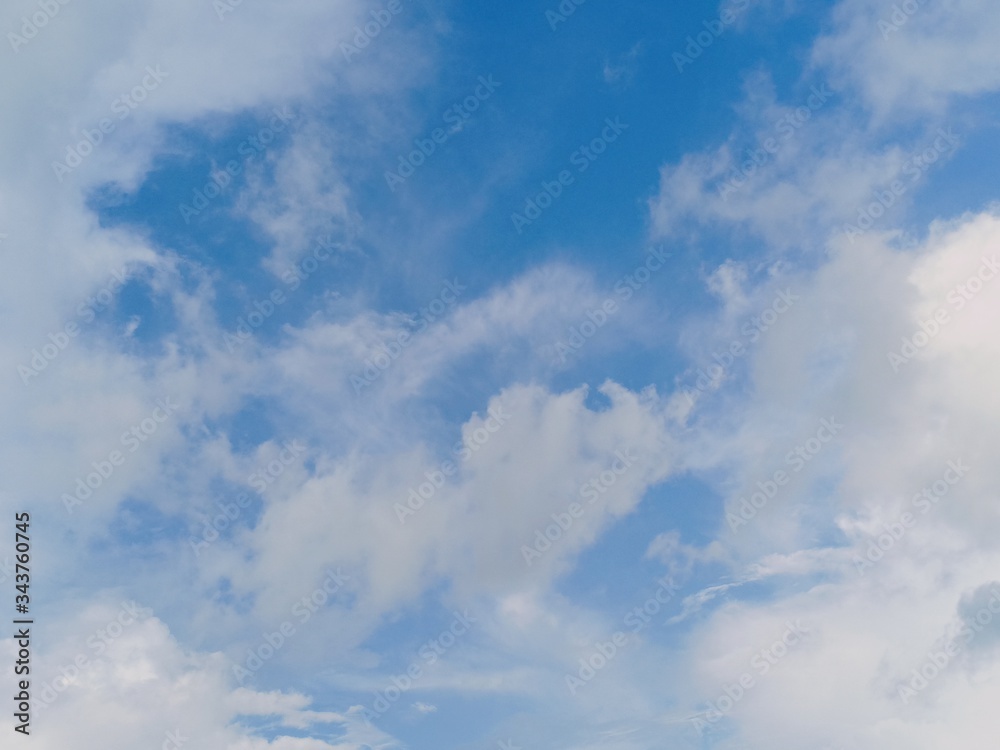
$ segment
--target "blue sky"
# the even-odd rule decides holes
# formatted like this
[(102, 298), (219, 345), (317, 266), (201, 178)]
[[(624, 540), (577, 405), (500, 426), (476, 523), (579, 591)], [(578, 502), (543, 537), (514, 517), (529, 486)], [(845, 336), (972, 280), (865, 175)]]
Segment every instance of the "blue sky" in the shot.
[[(7, 9), (0, 212), (5, 362), (3, 516), (32, 515), (33, 740), (39, 747), (330, 750), (464, 748), (928, 750), (993, 747), (988, 707), (1000, 698), (997, 482), (997, 215), (995, 177), (1000, 16), (988, 1), (754, 0), (685, 3), (517, 2), (487, 7), (434, 0), (270, 2), (111, 0), (79, 5), (20, 0)], [(4, 587), (13, 598), (13, 521), (0, 547)]]

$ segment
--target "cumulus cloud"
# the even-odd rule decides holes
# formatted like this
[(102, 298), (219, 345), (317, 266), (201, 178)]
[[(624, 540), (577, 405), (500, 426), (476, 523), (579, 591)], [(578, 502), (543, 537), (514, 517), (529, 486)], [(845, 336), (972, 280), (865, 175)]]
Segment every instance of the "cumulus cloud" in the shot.
[[(350, 275), (345, 258), (403, 257), (368, 220), (365, 157), (413, 116), (406, 100), (416, 82), (439, 72), (433, 40), (452, 32), (444, 19), (406, 8), (355, 59), (342, 51), (373, 11), (357, 1), (235, 5), (220, 16), (211, 2), (71, 3), (8, 57), (0, 160), (0, 238), (9, 257), (0, 285), (8, 382), (0, 404), (12, 428), (0, 440), (5, 463), (4, 512), (30, 507), (46, 559), (40, 573), (68, 595), (47, 601), (39, 618), (36, 742), (49, 745), (307, 750), (398, 747), (400, 740), (368, 723), (356, 696), (377, 694), (414, 663), (428, 668), (400, 706), (400, 723), (438, 721), (454, 693), (531, 704), (520, 725), (589, 748), (644, 748), (668, 738), (679, 747), (991, 748), (990, 706), (997, 701), (996, 461), (1000, 400), (996, 392), (1000, 218), (995, 208), (933, 221), (910, 213), (921, 190), (963, 145), (946, 124), (955, 107), (996, 90), (995, 19), (983, 1), (883, 4), (842, 0), (808, 55), (810, 68), (782, 92), (762, 69), (747, 72), (732, 134), (661, 166), (648, 217), (653, 238), (714, 237), (717, 258), (692, 275), (711, 304), (662, 330), (668, 300), (650, 294), (613, 315), (573, 353), (591, 370), (574, 370), (559, 348), (610, 295), (594, 268), (568, 259), (531, 261), (506, 276), (445, 276), (420, 300)], [(165, 187), (150, 176), (176, 169), (185, 195), (227, 166), (201, 157), (203, 144), (258, 130), (283, 106), (296, 114), (286, 136), (245, 163), (218, 211), (239, 239), (238, 280), (204, 260), (198, 240), (101, 216)], [(265, 319), (247, 286), (259, 270), (296, 312)], [(637, 341), (662, 360), (625, 378), (606, 377), (612, 358)], [(646, 57), (640, 44), (602, 70), (617, 94), (640, 75)], [(283, 274), (314, 253), (319, 238), (334, 255), (311, 282), (291, 285)], [(748, 259), (718, 241), (748, 229), (765, 249)], [(431, 663), (456, 611), (476, 623)], [(347, 112), (334, 128), (314, 104), (318, 96)], [(617, 578), (614, 586), (580, 575), (598, 563)], [(591, 556), (615, 533), (621, 546), (596, 564)]]
[[(936, 747), (947, 727), (959, 726), (972, 747), (988, 747), (989, 722), (971, 719), (964, 705), (973, 690), (985, 691), (994, 670), (995, 613), (990, 609), (996, 551), (990, 540), (999, 521), (988, 490), (997, 481), (988, 446), (994, 443), (998, 404), (982, 375), (997, 368), (989, 321), (996, 318), (995, 299), (989, 292), (1000, 220), (988, 212), (934, 225), (921, 248), (902, 250), (885, 238), (858, 249), (843, 241), (831, 248), (831, 256), (802, 290), (801, 316), (768, 333), (747, 377), (754, 390), (750, 400), (725, 400), (726, 413), (704, 422), (704, 430), (721, 430), (709, 442), (726, 441), (726, 457), (745, 456), (742, 484), (727, 503), (727, 511), (746, 521), (719, 531), (719, 538), (745, 572), (738, 582), (711, 587), (685, 601), (687, 615), (701, 612), (686, 665), (694, 692), (678, 698), (694, 718), (689, 726), (748, 745), (859, 747)], [(790, 476), (801, 456), (784, 453), (826, 415), (837, 415), (845, 430), (813, 455), (796, 479), (745, 504), (744, 500), (782, 468)], [(771, 650), (786, 621), (800, 620), (812, 633), (779, 659)], [(760, 603), (745, 593), (746, 584), (771, 579), (772, 595)], [(830, 375), (820, 380), (811, 370), (819, 362)], [(796, 705), (796, 720), (787, 719), (787, 705)], [(892, 355), (906, 358), (896, 367)]]

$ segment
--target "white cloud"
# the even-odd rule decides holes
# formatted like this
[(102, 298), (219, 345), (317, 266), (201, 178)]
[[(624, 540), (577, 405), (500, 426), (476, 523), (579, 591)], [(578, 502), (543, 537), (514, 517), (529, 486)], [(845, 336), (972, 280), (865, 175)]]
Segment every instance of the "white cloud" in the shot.
[[(103, 603), (89, 607), (84, 616), (60, 618), (57, 637), (35, 641), (32, 695), (37, 710), (32, 717), (32, 741), (41, 748), (77, 746), (111, 748), (160, 747), (171, 741), (190, 750), (202, 748), (285, 748), (297, 750), (355, 750), (362, 746), (361, 736), (375, 737), (349, 717), (309, 709), (310, 700), (296, 693), (260, 693), (232, 686), (226, 662), (219, 653), (193, 654), (180, 646), (161, 620), (143, 613), (119, 630), (111, 626), (129, 620), (128, 608)], [(339, 739), (332, 742), (299, 739), (288, 732), (317, 726), (328, 725)], [(240, 720), (273, 721), (274, 740), (266, 741), (242, 724)], [(12, 661), (17, 648), (14, 639), (3, 640), (3, 651)], [(11, 715), (3, 720), (5, 732), (14, 732)], [(94, 633), (85, 640), (75, 634)]]
[[(317, 706), (303, 694), (235, 687), (231, 666), (334, 567), (350, 570), (351, 582), (267, 668), (315, 663), (316, 652), (343, 659), (340, 675), (321, 672), (317, 683), (345, 687), (376, 684), (389, 665), (363, 647), (377, 628), (427, 594), (478, 607), (483, 625), (424, 687), (519, 694), (601, 730), (603, 747), (638, 747), (642, 734), (620, 724), (621, 707), (635, 707), (636, 724), (663, 723), (680, 734), (701, 700), (713, 700), (797, 618), (813, 632), (730, 713), (737, 742), (774, 747), (986, 747), (996, 671), (995, 630), (985, 630), (912, 706), (898, 702), (897, 684), (957, 627), (975, 622), (996, 579), (995, 455), (1000, 401), (994, 385), (1000, 354), (992, 323), (1000, 313), (992, 285), (958, 307), (951, 295), (978, 271), (1000, 241), (1000, 220), (990, 213), (934, 224), (921, 246), (902, 250), (891, 233), (835, 239), (816, 270), (772, 262), (763, 285), (742, 264), (724, 263), (706, 282), (724, 305), (719, 319), (681, 340), (692, 352), (728, 343), (734, 327), (769, 301), (775, 287), (794, 279), (801, 300), (744, 360), (748, 374), (729, 373), (691, 405), (673, 396), (606, 383), (598, 389), (609, 405), (595, 410), (585, 387), (550, 388), (552, 344), (603, 296), (592, 277), (566, 264), (547, 264), (457, 305), (432, 323), (373, 388), (379, 399), (357, 399), (349, 382), (378, 344), (412, 327), (405, 315), (365, 313), (364, 294), (334, 303), (272, 344), (250, 341), (232, 358), (223, 353), (212, 274), (130, 232), (101, 227), (83, 202), (89, 190), (110, 180), (134, 190), (180, 124), (218, 135), (234, 120), (320, 91), (350, 98), (378, 132), (393, 115), (371, 95), (404, 89), (432, 63), (417, 34), (398, 27), (349, 65), (338, 50), (365, 9), (358, 2), (242, 5), (220, 22), (207, 2), (65, 5), (49, 28), (16, 54), (1, 88), (11, 114), (1, 126), (0, 228), (13, 258), (2, 280), (5, 362), (24, 362), (124, 265), (180, 323), (153, 357), (135, 353), (138, 317), (110, 336), (103, 318), (65, 348), (31, 384), (9, 389), (1, 403), (13, 425), (0, 446), (9, 467), (2, 506), (33, 503), (56, 568), (73, 570), (77, 557), (98, 546), (126, 501), (141, 501), (176, 523), (213, 510), (217, 479), (239, 484), (281, 450), (275, 440), (240, 439), (219, 426), (250, 399), (268, 400), (309, 448), (239, 521), (238, 529), (177, 572), (140, 560), (119, 575), (144, 579), (159, 611), (130, 626), (39, 718), (42, 746), (154, 747), (179, 730), (192, 747), (299, 750), (390, 746), (394, 739), (367, 727), (349, 707)], [(677, 233), (685, 222), (742, 224), (784, 249), (802, 238), (811, 250), (904, 168), (911, 149), (878, 139), (881, 115), (904, 106), (919, 115), (941, 114), (949, 98), (995, 89), (993, 21), (972, 1), (921, 9), (883, 44), (870, 3), (847, 2), (813, 56), (846, 95), (859, 90), (875, 117), (857, 135), (831, 140), (854, 116), (818, 106), (746, 187), (722, 197), (716, 187), (741, 164), (741, 138), (664, 167), (651, 210), (655, 232)], [(643, 633), (578, 701), (565, 693), (564, 675), (620, 622), (554, 593), (555, 585), (605, 530), (634, 511), (650, 489), (686, 468), (717, 489), (731, 511), (829, 416), (847, 427), (743, 528), (697, 545), (668, 529), (651, 529), (645, 557), (682, 576), (705, 564), (733, 566), (734, 580), (706, 588), (679, 605), (690, 630), (683, 656)], [(287, 147), (267, 155), (274, 178), (252, 173), (241, 206), (274, 244), (268, 268), (279, 271), (322, 232), (352, 233), (361, 222), (346, 184), (341, 143), (306, 116)], [(182, 406), (71, 518), (57, 501), (167, 395)], [(463, 411), (450, 429), (429, 420), (421, 398), (460, 379), (466, 361), (491, 349), (492, 398)], [(77, 616), (62, 616), (38, 656), (43, 681), (90, 647), (79, 639), (115, 616), (117, 605), (94, 593)], [(157, 64), (169, 74), (60, 185), (49, 168)], [(974, 468), (863, 574), (855, 561), (955, 459)], [(743, 114), (753, 133), (767, 139), (800, 103), (778, 102), (766, 78), (750, 77)], [(458, 468), (404, 524), (395, 510), (447, 457)], [(949, 319), (896, 370), (887, 355), (943, 308)], [(607, 474), (614, 482), (589, 505), (580, 487)], [(450, 442), (489, 438), (465, 459), (449, 455)], [(643, 320), (635, 307), (608, 329), (624, 335)], [(768, 599), (739, 601), (754, 583), (774, 587)], [(488, 409), (509, 411), (509, 423), (491, 433)], [(238, 723), (246, 716), (276, 736), (269, 740)], [(559, 526), (529, 566), (525, 552)], [(622, 450), (635, 456), (623, 472), (612, 469)], [(911, 64), (932, 49), (943, 65)], [(179, 574), (202, 599), (176, 589)]]
[[(801, 441), (802, 429), (833, 413), (847, 427), (802, 473), (803, 478), (763, 506), (735, 537), (724, 526), (719, 535), (748, 581), (772, 578), (773, 594), (759, 602), (731, 584), (712, 587), (685, 602), (688, 615), (701, 611), (701, 625), (691, 636), (679, 702), (691, 714), (717, 702), (747, 672), (754, 684), (713, 726), (722, 746), (821, 747), (939, 747), (948, 731), (976, 749), (991, 746), (989, 718), (975, 718), (967, 708), (991, 693), (997, 667), (994, 622), (969, 630), (977, 615), (986, 619), (995, 581), (997, 516), (990, 490), (999, 479), (993, 454), (1000, 408), (988, 375), (1000, 366), (991, 323), (1000, 312), (987, 280), (973, 297), (968, 279), (988, 277), (1000, 233), (1000, 219), (990, 213), (935, 224), (922, 247), (903, 251), (874, 238), (861, 249), (841, 240), (803, 289), (800, 314), (768, 333), (754, 357), (748, 398), (701, 402), (701, 411), (727, 410), (698, 423), (726, 446), (718, 455), (746, 457), (734, 475), (743, 478), (744, 495), (783, 462), (787, 447)], [(783, 622), (800, 618), (813, 634), (764, 673), (751, 660), (780, 634)], [(959, 651), (925, 689), (904, 703), (899, 691), (930, 656), (945, 648), (954, 637)], [(944, 324), (897, 374), (886, 356), (942, 309), (949, 311)], [(821, 363), (829, 378), (814, 378), (813, 363)], [(959, 460), (970, 467), (967, 472), (945, 471)], [(794, 513), (799, 502), (809, 507), (807, 513)]]
[(813, 50), (813, 64), (830, 70), (838, 81), (857, 89), (879, 123), (927, 113), (943, 114), (954, 101), (995, 91), (1000, 84), (997, 62), (999, 53), (994, 43), (1000, 24), (993, 5), (987, 0), (953, 0), (935, 3), (917, 0), (888, 4), (874, 0), (846, 0), (837, 5), (833, 13), (833, 29), (817, 40)]

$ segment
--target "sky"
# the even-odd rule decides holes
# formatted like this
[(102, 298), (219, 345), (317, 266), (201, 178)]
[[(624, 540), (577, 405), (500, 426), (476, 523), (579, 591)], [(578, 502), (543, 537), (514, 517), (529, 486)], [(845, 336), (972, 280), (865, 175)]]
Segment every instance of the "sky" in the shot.
[(994, 710), (1000, 697), (1000, 393), (1000, 259), (996, 166), (1000, 157), (1000, 12), (989, 0), (732, 0), (685, 3), (519, 0), (488, 6), (444, 0), (91, 0), (10, 0), (1, 11), (0, 90), (0, 350), (5, 370), (0, 396), (0, 597), (12, 623), (0, 646), (8, 701), (0, 731), (37, 750), (392, 750), (756, 750), (983, 750), (996, 748)]

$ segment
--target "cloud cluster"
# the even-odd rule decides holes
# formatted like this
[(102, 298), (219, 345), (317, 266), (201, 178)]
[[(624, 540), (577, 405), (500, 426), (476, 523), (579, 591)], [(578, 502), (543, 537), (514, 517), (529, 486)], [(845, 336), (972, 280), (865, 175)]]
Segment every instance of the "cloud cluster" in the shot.
[[(535, 263), (489, 285), (448, 274), (424, 301), (379, 307), (365, 284), (345, 293), (307, 289), (317, 240), (341, 253), (385, 238), (366, 223), (354, 169), (374, 140), (397, 127), (395, 106), (384, 101), (434, 68), (431, 37), (402, 14), (349, 60), (340, 51), (371, 10), (353, 0), (280, 4), (173, 2), (67, 4), (9, 57), (12, 72), (0, 85), (12, 112), (0, 126), (0, 231), (14, 254), (0, 282), (8, 381), (0, 407), (16, 429), (0, 437), (5, 466), (4, 513), (33, 506), (50, 578), (75, 594), (51, 605), (37, 669), (55, 697), (37, 719), (41, 746), (312, 750), (390, 747), (398, 741), (367, 723), (353, 695), (381, 691), (442, 629), (433, 618), (468, 608), (479, 621), (396, 709), (408, 718), (441, 714), (434, 692), (462, 691), (531, 701), (524, 724), (591, 748), (644, 748), (667, 737), (679, 747), (886, 748), (994, 747), (989, 707), (997, 698), (997, 464), (1000, 290), (1000, 214), (993, 208), (937, 221), (907, 213), (920, 190), (963, 145), (947, 124), (959, 108), (997, 89), (996, 15), (984, 0), (896, 4), (842, 0), (810, 54), (807, 76), (781, 101), (767, 73), (747, 73), (739, 125), (726, 141), (661, 166), (648, 217), (654, 239), (751, 231), (766, 246), (759, 265), (725, 257), (702, 276), (717, 311), (689, 316), (667, 341), (657, 327), (668, 303), (658, 299), (625, 305), (585, 344), (591, 362), (631, 340), (679, 352), (708, 373), (704, 386), (667, 388), (674, 373), (644, 373), (639, 384), (568, 382), (552, 348), (608, 298), (593, 272), (568, 261)], [(233, 289), (185, 243), (99, 220), (93, 203), (134, 197), (163, 163), (182, 164), (200, 186), (226, 164), (198, 165), (193, 140), (253, 131), (282, 105), (297, 113), (285, 140), (244, 163), (225, 213), (264, 246), (245, 262), (289, 296), (281, 315), (247, 304), (258, 316), (234, 349), (220, 299)], [(644, 530), (634, 556), (651, 575), (635, 601), (592, 606), (563, 586), (602, 539), (652, 504), (675, 499), (661, 489), (675, 479), (700, 484), (719, 502), (700, 516), (698, 535), (660, 524)], [(309, 105), (318, 95), (356, 107), (337, 132)], [(386, 629), (416, 611), (428, 630), (386, 646)], [(109, 580), (146, 593), (135, 613), (105, 591)], [(646, 56), (631, 53), (604, 72), (608, 82), (625, 81)], [(145, 298), (149, 311), (122, 319), (114, 301), (127, 292)], [(262, 663), (245, 686), (233, 673), (249, 656)], [(39, 352), (47, 364), (26, 382), (19, 369)], [(320, 700), (286, 688), (304, 673)], [(282, 315), (309, 299), (323, 301), (299, 319)], [(174, 323), (163, 335), (146, 334), (156, 315)], [(289, 266), (302, 269), (295, 285), (282, 276)]]

